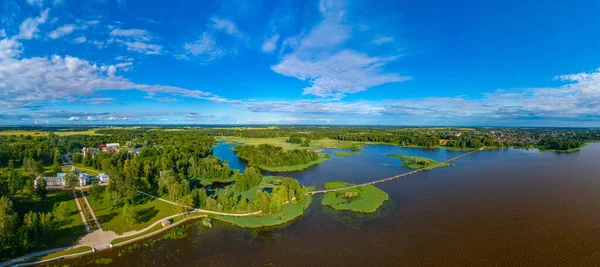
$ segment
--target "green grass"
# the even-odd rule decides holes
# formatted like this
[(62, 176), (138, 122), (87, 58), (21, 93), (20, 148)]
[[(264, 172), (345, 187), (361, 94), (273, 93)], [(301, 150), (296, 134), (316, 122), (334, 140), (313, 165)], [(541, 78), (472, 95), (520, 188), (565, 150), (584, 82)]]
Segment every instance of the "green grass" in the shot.
[(177, 206), (139, 194), (137, 197), (137, 205), (132, 207), (137, 211), (138, 218), (138, 222), (132, 225), (126, 222), (122, 219), (121, 212), (122, 204), (116, 204), (112, 201), (108, 200), (99, 201), (88, 195), (86, 195), (102, 228), (105, 230), (110, 230), (114, 231), (118, 234), (134, 230), (140, 230), (165, 217), (177, 214)]
[(402, 162), (402, 167), (413, 169), (417, 169), (432, 170), (438, 168), (455, 166), (453, 164), (443, 162), (439, 162), (428, 158), (413, 156), (408, 156), (396, 154), (387, 154), (386, 156), (390, 157), (399, 158)]
[(87, 246), (80, 246), (82, 247), (77, 247), (70, 249), (48, 254), (39, 258), (39, 261), (51, 259), (63, 256), (65, 256), (79, 253), (91, 251), (92, 249), (91, 247)]
[(321, 163), (329, 159), (329, 155), (327, 154), (320, 154), (318, 159), (313, 161), (308, 162), (304, 164), (276, 167), (272, 167), (260, 165), (255, 167), (261, 168), (260, 169), (272, 172), (287, 172), (300, 171)]
[(360, 152), (353, 152), (353, 153), (345, 151), (335, 151), (334, 154), (335, 156), (346, 157), (355, 156), (360, 154)]
[[(356, 212), (370, 213), (374, 212), (389, 198), (388, 194), (372, 185), (367, 185), (365, 186), (326, 193), (322, 200), (322, 206), (329, 206), (336, 210), (346, 210)], [(324, 188), (329, 189), (351, 186), (352, 184), (340, 181), (332, 181), (325, 183)]]
[(210, 216), (219, 220), (233, 224), (240, 227), (249, 228), (256, 228), (263, 227), (274, 226), (282, 224), (289, 222), (302, 215), (305, 209), (309, 206), (313, 199), (309, 196), (305, 201), (304, 205), (300, 204), (287, 204), (281, 211), (277, 213), (264, 216), (257, 215), (255, 216), (235, 217), (229, 216)]
[(82, 196), (81, 191), (76, 190), (77, 200), (79, 203), (81, 208), (82, 208), (84, 216), (87, 222), (88, 226), (91, 230), (94, 230), (98, 228), (96, 223), (95, 223), (90, 211), (90, 207), (88, 207), (85, 201)]
[(14, 209), (22, 218), (28, 211), (41, 212), (52, 212), (54, 204), (62, 202), (66, 202), (71, 213), (65, 222), (58, 223), (54, 226), (58, 229), (52, 233), (50, 239), (52, 243), (42, 244), (31, 251), (37, 251), (55, 248), (75, 245), (80, 237), (84, 236), (86, 233), (83, 223), (71, 191), (67, 190), (49, 190), (46, 201), (42, 202), (35, 200), (30, 197), (22, 198), (13, 198)]
[(111, 242), (113, 244), (118, 244), (135, 238), (151, 233), (159, 230), (163, 228), (164, 227), (160, 224), (158, 224), (148, 230), (138, 234), (116, 239)]
[[(84, 172), (89, 174), (91, 176), (96, 176), (103, 172), (102, 171), (95, 169), (91, 167), (86, 166), (82, 164), (75, 164), (75, 166), (80, 172)], [(71, 171), (71, 167), (70, 165), (68, 166), (63, 166), (62, 169), (63, 172), (69, 172)]]

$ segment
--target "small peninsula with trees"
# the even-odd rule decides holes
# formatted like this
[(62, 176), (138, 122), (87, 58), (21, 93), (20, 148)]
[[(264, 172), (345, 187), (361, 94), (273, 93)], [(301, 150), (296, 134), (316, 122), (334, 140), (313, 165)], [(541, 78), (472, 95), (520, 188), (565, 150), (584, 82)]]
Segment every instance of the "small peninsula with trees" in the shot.
[(257, 146), (251, 145), (236, 145), (233, 149), (237, 154), (239, 158), (244, 160), (251, 166), (255, 166), (263, 170), (275, 172), (284, 172), (299, 171), (323, 162), (330, 158), (328, 154), (320, 154), (312, 150), (300, 149), (284, 150), (283, 148), (267, 144), (262, 144)]
[(449, 167), (454, 166), (454, 164), (444, 162), (440, 162), (430, 159), (422, 157), (412, 156), (408, 156), (396, 154), (387, 154), (386, 156), (395, 158), (399, 158), (402, 162), (402, 167), (414, 170), (418, 169), (431, 170), (438, 168)]

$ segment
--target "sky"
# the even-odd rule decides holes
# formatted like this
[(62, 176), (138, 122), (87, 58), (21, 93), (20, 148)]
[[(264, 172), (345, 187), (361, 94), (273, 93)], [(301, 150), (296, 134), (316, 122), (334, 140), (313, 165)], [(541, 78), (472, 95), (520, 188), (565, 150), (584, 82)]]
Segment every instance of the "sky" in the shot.
[(600, 1), (512, 1), (387, 1), (320, 0), (260, 1), (225, 0), (215, 1), (92, 0), (86, 1), (54, 0), (1, 0), (0, 5), (0, 125), (205, 124), (431, 125), (600, 127), (600, 48)]

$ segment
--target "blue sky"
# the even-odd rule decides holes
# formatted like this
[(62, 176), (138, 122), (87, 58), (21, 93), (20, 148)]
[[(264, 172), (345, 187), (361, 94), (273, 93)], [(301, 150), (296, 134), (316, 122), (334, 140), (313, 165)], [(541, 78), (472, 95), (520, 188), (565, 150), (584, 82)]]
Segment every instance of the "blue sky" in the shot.
[(600, 126), (600, 22), (598, 1), (483, 1), (479, 2), (421, 1), (155, 1), (113, 0), (72, 1), (65, 0), (4, 0), (0, 4), (0, 125), (89, 124), (344, 124), (522, 126)]

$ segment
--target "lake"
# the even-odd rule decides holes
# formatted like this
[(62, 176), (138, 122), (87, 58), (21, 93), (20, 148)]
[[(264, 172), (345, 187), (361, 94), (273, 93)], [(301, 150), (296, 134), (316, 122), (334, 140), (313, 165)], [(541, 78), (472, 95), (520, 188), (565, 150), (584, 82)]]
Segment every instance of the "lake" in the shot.
[[(575, 154), (540, 153), (535, 150), (509, 150), (482, 151), (456, 161), (454, 167), (437, 169), (379, 185), (391, 198), (375, 214), (362, 214), (338, 211), (320, 205), (321, 196), (314, 197), (312, 204), (303, 216), (284, 226), (266, 229), (244, 229), (215, 221), (212, 229), (199, 227), (196, 222), (189, 222), (188, 238), (174, 240), (159, 240), (150, 245), (142, 243), (132, 252), (125, 252), (127, 247), (98, 252), (93, 255), (59, 262), (73, 266), (83, 266), (99, 257), (112, 258), (114, 266), (353, 266), (360, 265), (373, 266), (417, 266), (528, 265), (537, 266), (596, 265), (600, 260), (600, 143), (591, 143)], [(389, 153), (428, 157), (437, 160), (447, 159), (465, 152), (405, 148), (382, 145), (366, 146), (360, 155), (349, 157), (335, 157), (331, 148), (324, 151), (332, 155), (330, 160), (301, 172), (273, 174), (297, 178), (302, 184), (320, 187), (328, 180), (341, 180), (355, 183), (373, 180), (408, 171), (400, 166), (400, 160), (384, 156)], [(228, 144), (219, 144), (214, 154), (229, 162), (231, 167), (244, 167)]]

